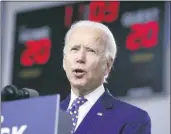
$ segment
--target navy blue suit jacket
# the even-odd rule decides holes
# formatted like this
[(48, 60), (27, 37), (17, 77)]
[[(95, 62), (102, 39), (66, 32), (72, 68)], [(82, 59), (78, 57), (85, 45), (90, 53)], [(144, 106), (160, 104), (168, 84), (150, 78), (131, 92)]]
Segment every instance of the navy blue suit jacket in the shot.
[[(151, 134), (151, 121), (149, 116), (147, 112), (139, 108), (116, 99), (110, 94), (108, 90), (106, 90), (104, 94), (100, 97), (90, 110), (81, 123), (75, 132), (75, 134)], [(61, 109), (66, 110), (69, 104), (70, 98), (70, 94), (66, 99), (61, 102)], [(103, 114), (98, 114), (98, 113), (102, 113)]]

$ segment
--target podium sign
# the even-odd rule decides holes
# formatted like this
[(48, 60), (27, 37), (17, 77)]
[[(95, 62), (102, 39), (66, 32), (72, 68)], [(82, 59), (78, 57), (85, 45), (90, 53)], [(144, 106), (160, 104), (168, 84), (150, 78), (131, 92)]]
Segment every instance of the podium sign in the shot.
[(2, 103), (1, 125), (1, 134), (57, 134), (58, 126), (59, 109), (60, 103), (60, 95), (54, 95), (52, 96), (47, 96), (29, 99)]

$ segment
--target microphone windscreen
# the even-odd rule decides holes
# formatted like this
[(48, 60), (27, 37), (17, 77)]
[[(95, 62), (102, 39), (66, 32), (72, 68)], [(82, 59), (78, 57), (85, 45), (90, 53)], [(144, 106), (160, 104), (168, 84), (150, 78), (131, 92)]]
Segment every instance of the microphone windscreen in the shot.
[(18, 90), (16, 86), (12, 85), (8, 85), (4, 87), (1, 92), (1, 99), (2, 101), (6, 101), (15, 100), (16, 99), (18, 94), (17, 95)]
[(24, 91), (28, 92), (29, 98), (34, 97), (38, 97), (39, 95), (39, 93), (35, 90), (27, 88), (23, 88), (20, 90), (26, 90)]

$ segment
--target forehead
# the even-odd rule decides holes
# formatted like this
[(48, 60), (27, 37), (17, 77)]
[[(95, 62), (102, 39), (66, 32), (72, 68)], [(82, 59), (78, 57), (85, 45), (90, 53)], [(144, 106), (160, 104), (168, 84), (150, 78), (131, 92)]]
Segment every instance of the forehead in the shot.
[(74, 29), (73, 28), (73, 32), (72, 30), (71, 33), (68, 39), (68, 45), (76, 45), (81, 44), (94, 45), (98, 46), (96, 45), (104, 45), (105, 43), (105, 37), (106, 39), (105, 35), (106, 37), (105, 33), (101, 30), (96, 28), (84, 27), (78, 27)]

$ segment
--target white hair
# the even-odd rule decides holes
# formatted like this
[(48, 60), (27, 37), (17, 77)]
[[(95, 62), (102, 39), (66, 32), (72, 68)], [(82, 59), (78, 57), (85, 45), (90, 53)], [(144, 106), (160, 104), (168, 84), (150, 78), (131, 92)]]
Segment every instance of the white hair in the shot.
[[(65, 43), (63, 52), (65, 55), (66, 51), (66, 47), (65, 47), (70, 36), (73, 30), (79, 27), (83, 27), (85, 26), (87, 27), (99, 29), (103, 31), (107, 36), (107, 38), (105, 38), (106, 43), (107, 45), (106, 54), (106, 58), (109, 58), (107, 59), (111, 58), (113, 61), (113, 63), (116, 57), (117, 49), (117, 48), (115, 40), (113, 35), (107, 26), (101, 23), (88, 20), (82, 20), (77, 22), (73, 24), (72, 24), (65, 37)], [(107, 80), (105, 80), (109, 77), (108, 76), (107, 74), (104, 78), (104, 82), (107, 83)]]

